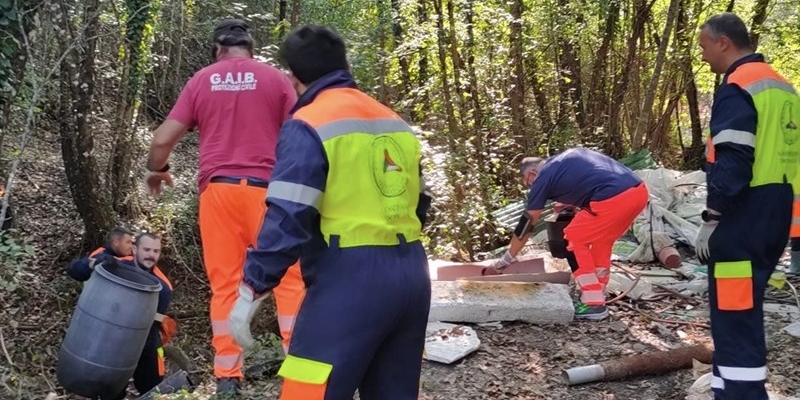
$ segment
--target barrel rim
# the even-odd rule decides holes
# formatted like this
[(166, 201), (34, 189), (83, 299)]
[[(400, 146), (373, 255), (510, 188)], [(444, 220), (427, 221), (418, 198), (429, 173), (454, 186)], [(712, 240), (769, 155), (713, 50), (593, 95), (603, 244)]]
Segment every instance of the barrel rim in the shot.
[[(113, 272), (106, 269), (104, 265), (101, 263), (95, 266), (95, 271), (108, 280), (112, 281), (128, 288), (145, 292), (161, 292), (162, 286), (156, 277), (138, 270), (137, 268), (129, 268), (129, 270), (144, 277), (145, 277), (154, 283), (149, 285), (131, 281), (115, 275)], [(122, 265), (120, 268), (124, 268)]]

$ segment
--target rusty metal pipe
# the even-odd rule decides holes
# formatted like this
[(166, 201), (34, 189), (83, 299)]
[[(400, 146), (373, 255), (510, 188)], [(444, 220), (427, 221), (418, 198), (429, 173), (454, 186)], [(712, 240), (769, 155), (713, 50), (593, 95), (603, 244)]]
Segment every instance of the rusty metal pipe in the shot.
[(624, 379), (636, 376), (661, 374), (692, 367), (694, 359), (707, 364), (711, 363), (711, 350), (702, 344), (665, 351), (656, 351), (608, 361), (601, 363), (567, 369), (562, 372), (562, 378), (567, 385), (575, 385), (599, 381), (607, 381)]

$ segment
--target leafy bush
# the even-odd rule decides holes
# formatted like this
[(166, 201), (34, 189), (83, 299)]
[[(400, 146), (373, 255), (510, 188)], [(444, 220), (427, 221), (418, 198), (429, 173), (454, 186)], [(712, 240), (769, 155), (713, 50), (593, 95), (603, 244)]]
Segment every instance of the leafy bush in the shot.
[[(17, 300), (22, 296), (22, 292), (23, 284), (30, 281), (34, 276), (29, 271), (29, 266), (33, 259), (35, 251), (33, 247), (24, 242), (18, 241), (6, 232), (0, 235), (0, 304), (9, 305), (18, 304)], [(16, 324), (12, 319), (10, 322), (12, 326)], [(3, 307), (2, 312), (9, 311)]]

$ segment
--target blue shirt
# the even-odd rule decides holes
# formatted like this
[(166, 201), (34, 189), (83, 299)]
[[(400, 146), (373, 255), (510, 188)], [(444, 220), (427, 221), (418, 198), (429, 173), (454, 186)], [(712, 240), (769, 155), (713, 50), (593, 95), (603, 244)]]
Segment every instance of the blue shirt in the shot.
[(548, 198), (566, 204), (584, 208), (588, 206), (591, 201), (602, 201), (619, 194), (628, 189), (639, 185), (642, 181), (633, 171), (619, 162), (607, 156), (595, 151), (583, 148), (578, 148), (565, 151), (555, 156), (548, 158), (539, 172), (528, 193), (527, 210), (542, 210)]

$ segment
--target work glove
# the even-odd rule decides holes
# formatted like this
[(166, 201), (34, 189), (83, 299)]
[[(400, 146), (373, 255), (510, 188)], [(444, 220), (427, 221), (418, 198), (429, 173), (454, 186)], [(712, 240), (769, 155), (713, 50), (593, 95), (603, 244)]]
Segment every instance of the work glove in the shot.
[(238, 290), (239, 295), (229, 316), (229, 323), (232, 335), (238, 344), (243, 348), (250, 348), (255, 342), (252, 336), (250, 327), (252, 319), (265, 298), (264, 294), (259, 295), (255, 293), (254, 289), (244, 282), (241, 282)]
[(511, 255), (510, 251), (507, 250), (500, 259), (495, 262), (492, 266), (492, 268), (499, 270), (503, 269), (509, 265), (513, 263), (517, 262), (517, 258)]
[(710, 258), (709, 243), (710, 238), (720, 221), (713, 221), (703, 222), (698, 232), (695, 242), (695, 251), (699, 260), (703, 264), (707, 264)]

